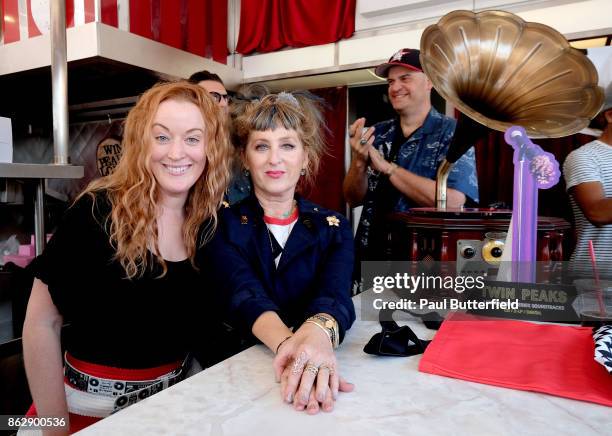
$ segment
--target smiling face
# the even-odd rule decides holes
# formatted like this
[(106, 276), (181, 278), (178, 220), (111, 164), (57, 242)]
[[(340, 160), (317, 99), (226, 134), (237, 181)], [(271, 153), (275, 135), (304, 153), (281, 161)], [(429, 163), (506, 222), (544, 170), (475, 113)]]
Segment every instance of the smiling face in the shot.
[(275, 130), (251, 131), (244, 153), (244, 167), (250, 171), (256, 196), (274, 197), (285, 200), (293, 197), (302, 170), (307, 168), (308, 162), (308, 156), (297, 132), (292, 129), (288, 130), (279, 126)]
[(423, 105), (428, 105), (430, 101), (430, 92), (432, 88), (432, 84), (424, 73), (412, 70), (402, 66), (393, 66), (390, 70), (387, 78), (388, 88), (388, 95), (392, 106), (398, 112), (407, 111), (414, 111), (422, 109)]
[(153, 120), (150, 142), (150, 166), (158, 186), (159, 200), (163, 202), (172, 198), (186, 201), (189, 191), (203, 173), (206, 163), (206, 144), (205, 127), (201, 111), (197, 106), (189, 102), (178, 100), (166, 100), (160, 104)]

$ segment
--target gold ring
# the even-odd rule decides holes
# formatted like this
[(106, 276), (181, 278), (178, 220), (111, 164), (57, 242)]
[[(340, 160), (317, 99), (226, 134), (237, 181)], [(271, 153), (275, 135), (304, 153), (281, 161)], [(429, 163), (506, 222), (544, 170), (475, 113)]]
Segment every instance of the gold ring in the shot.
[(315, 376), (318, 374), (319, 370), (319, 368), (315, 365), (310, 362), (309, 363), (308, 362), (304, 368), (304, 371), (307, 371), (311, 373)]
[(334, 374), (334, 371), (332, 367), (326, 364), (324, 364), (319, 367), (319, 371), (324, 370), (324, 369), (327, 370), (330, 376)]

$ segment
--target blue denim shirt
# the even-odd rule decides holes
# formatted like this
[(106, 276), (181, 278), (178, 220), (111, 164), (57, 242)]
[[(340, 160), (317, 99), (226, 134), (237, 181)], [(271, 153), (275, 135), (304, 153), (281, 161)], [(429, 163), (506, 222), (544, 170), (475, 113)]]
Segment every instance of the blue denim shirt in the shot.
[[(432, 108), (421, 127), (416, 130), (400, 147), (394, 162), (399, 166), (420, 176), (435, 180), (438, 167), (446, 155), (449, 146), (455, 131), (456, 120), (441, 114)], [(372, 253), (367, 252), (370, 229), (376, 210), (376, 200), (378, 195), (377, 186), (382, 177), (387, 177), (368, 167), (367, 173), (368, 179), (368, 188), (364, 199), (362, 212), (356, 236), (357, 260), (379, 260), (376, 256), (372, 257)], [(471, 200), (478, 203), (478, 184), (475, 160), (475, 152), (472, 146), (454, 165), (449, 175), (447, 186), (462, 192)], [(402, 134), (399, 119), (395, 118), (375, 124), (375, 138), (373, 146), (383, 153), (385, 159), (389, 160), (389, 156), (396, 133)], [(417, 206), (412, 200), (398, 192), (392, 210), (396, 212), (402, 212)]]

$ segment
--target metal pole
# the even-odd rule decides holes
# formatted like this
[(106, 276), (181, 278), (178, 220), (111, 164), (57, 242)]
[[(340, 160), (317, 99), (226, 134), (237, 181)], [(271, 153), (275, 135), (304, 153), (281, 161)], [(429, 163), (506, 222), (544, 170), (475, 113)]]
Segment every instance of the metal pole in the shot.
[[(52, 106), (53, 128), (54, 164), (61, 165), (68, 165), (68, 111), (67, 88), (67, 54), (66, 31), (66, 9), (65, 0), (50, 0), (51, 69), (52, 79)], [(44, 205), (45, 179), (38, 179), (34, 208), (35, 212), (35, 243), (36, 255), (42, 254), (45, 245), (44, 212)]]
[(66, 16), (66, 7), (65, 0), (50, 0), (51, 63), (52, 85), (53, 140), (54, 148), (54, 164), (65, 165), (69, 164), (68, 151), (68, 126), (67, 69)]
[(35, 244), (36, 256), (42, 254), (46, 242), (44, 224), (44, 191), (45, 179), (37, 179), (36, 194), (34, 202), (34, 210)]
[(451, 170), (454, 164), (449, 162), (445, 158), (438, 168), (436, 178), (436, 207), (441, 210), (447, 210), (447, 181)]

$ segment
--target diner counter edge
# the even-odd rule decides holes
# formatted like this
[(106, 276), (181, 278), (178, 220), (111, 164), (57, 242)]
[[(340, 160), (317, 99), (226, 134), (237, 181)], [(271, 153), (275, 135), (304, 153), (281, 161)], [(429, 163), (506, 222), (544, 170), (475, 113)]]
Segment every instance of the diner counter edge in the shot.
[[(600, 405), (531, 392), (521, 391), (480, 384), (418, 372), (418, 366), (421, 355), (409, 357), (381, 357), (364, 354), (363, 348), (372, 335), (380, 331), (380, 324), (373, 319), (371, 311), (361, 311), (361, 295), (354, 298), (357, 320), (337, 352), (339, 370), (343, 377), (356, 385), (353, 393), (340, 393), (333, 412), (308, 415), (281, 401), (279, 384), (275, 383), (272, 366), (273, 354), (262, 345), (256, 345), (174, 386), (105, 419), (79, 432), (78, 436), (111, 435), (251, 435), (255, 434), (300, 436), (347, 435), (518, 435), (612, 435), (612, 409)], [(408, 323), (422, 340), (434, 337), (435, 331), (426, 329), (422, 323), (404, 314), (399, 324)]]

